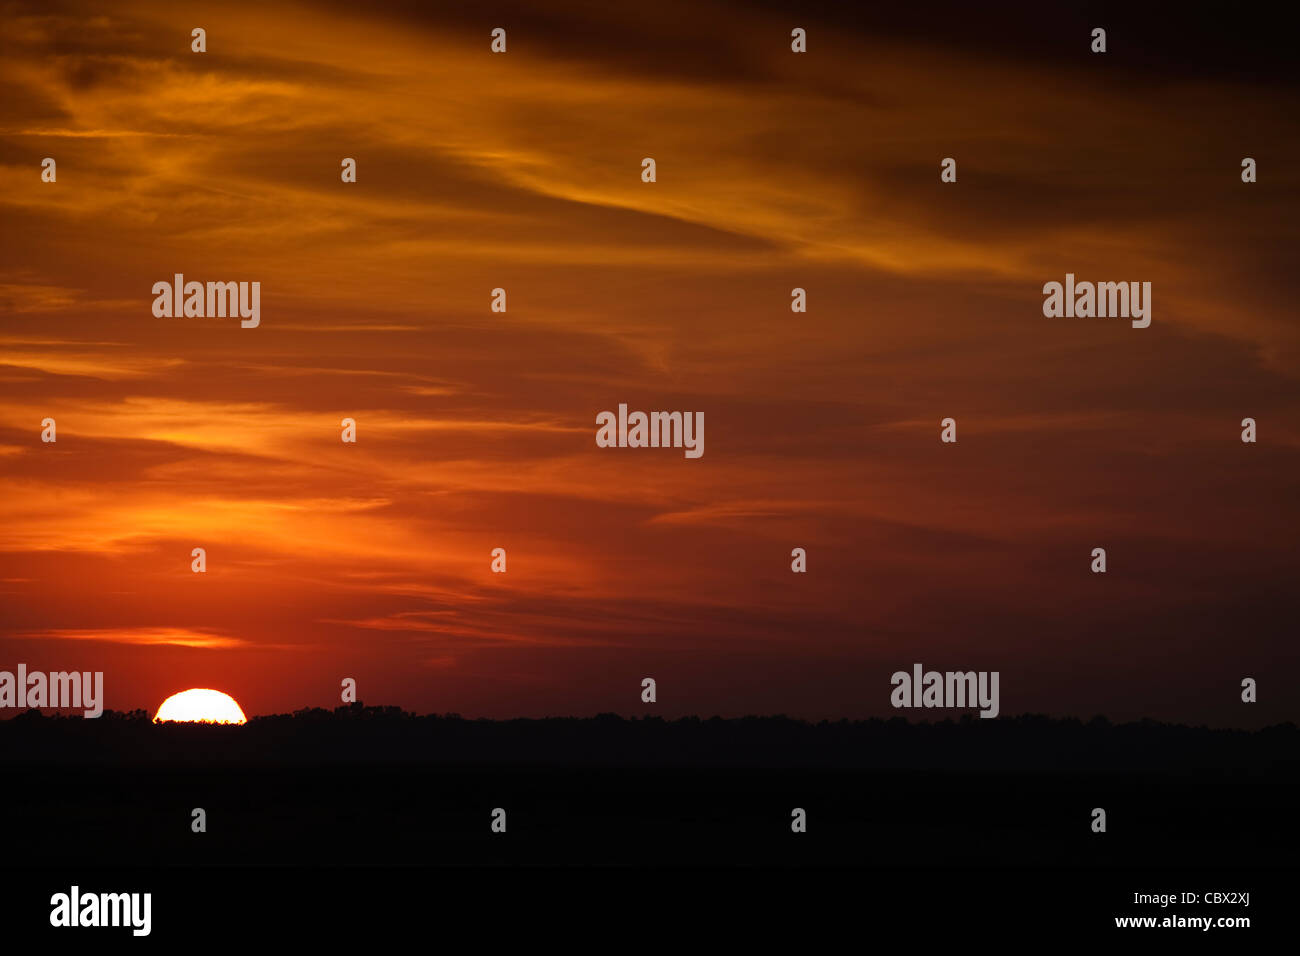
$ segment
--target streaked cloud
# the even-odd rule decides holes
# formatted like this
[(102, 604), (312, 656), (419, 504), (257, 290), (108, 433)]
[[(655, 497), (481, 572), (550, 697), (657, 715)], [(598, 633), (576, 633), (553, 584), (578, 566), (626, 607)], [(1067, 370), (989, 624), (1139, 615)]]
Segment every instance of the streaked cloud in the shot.
[(236, 638), (185, 628), (164, 627), (158, 628), (53, 629), (22, 633), (14, 636), (24, 639), (39, 639), (65, 641), (94, 641), (148, 646), (155, 645), (168, 645), (193, 648), (216, 649), (227, 649), (247, 646), (247, 642)]
[[(505, 4), (512, 52), (493, 57), (477, 12), (420, 5), (229, 3), (204, 13), (210, 53), (188, 53), (194, 12), (151, 0), (94, 8), (70, 1), (12, 6), (0, 68), (1, 121), (0, 422), (0, 638), (52, 652), (78, 641), (154, 691), (187, 675), (192, 647), (258, 711), (332, 699), (343, 673), (361, 678), (366, 700), (494, 714), (621, 708), (643, 673), (664, 673), (685, 710), (877, 708), (864, 690), (898, 654), (1001, 656), (1069, 677), (1023, 706), (1086, 708), (1088, 680), (1106, 684), (1105, 645), (1141, 631), (1181, 653), (1200, 640), (1199, 680), (1245, 666), (1213, 642), (1230, 625), (1250, 666), (1278, 658), (1300, 449), (1300, 329), (1294, 321), (1295, 185), (1294, 89), (1249, 73), (1240, 55), (1188, 68), (1119, 48), (1105, 66), (1066, 55), (1054, 12), (936, 16), (918, 8), (865, 19), (822, 4), (806, 9), (814, 54), (790, 55), (788, 12), (704, 1), (639, 7)], [(1153, 327), (1042, 317), (1041, 285), (1065, 274), (1154, 282)], [(595, 413), (618, 406), (704, 411), (706, 455), (594, 448)], [(152, 316), (152, 283), (178, 272), (199, 280), (262, 282), (262, 324)], [(1105, 591), (1078, 569), (1099, 541), (1113, 550)], [(1236, 177), (1243, 149), (1261, 158), (1261, 182), (1246, 188)], [(1261, 423), (1257, 447), (1235, 439), (1244, 415)], [(809, 575), (789, 573), (793, 546), (809, 549)], [(944, 416), (958, 419), (959, 444), (937, 442)], [(939, 183), (939, 160), (958, 159), (958, 185)], [(257, 666), (265, 648), (286, 649), (283, 669)], [(809, 312), (789, 312), (792, 287), (808, 289)], [(358, 183), (339, 182), (342, 157), (358, 159)], [(510, 552), (505, 576), (488, 570), (493, 547)], [(339, 442), (341, 418), (358, 421), (358, 444)], [(58, 159), (58, 183), (39, 181), (42, 157)], [(640, 182), (642, 157), (658, 160), (658, 183)], [(190, 573), (189, 549), (202, 546), (210, 570)], [(39, 442), (44, 417), (58, 419), (58, 443)], [(508, 312), (488, 311), (496, 287), (508, 289)]]

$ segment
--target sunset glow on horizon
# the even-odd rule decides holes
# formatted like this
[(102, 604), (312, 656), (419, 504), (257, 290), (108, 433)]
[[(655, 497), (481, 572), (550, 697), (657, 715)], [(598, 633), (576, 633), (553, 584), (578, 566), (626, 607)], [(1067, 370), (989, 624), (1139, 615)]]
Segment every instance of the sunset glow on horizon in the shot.
[[(658, 680), (657, 715), (891, 716), (889, 674), (913, 666), (1002, 672), (1003, 712), (1261, 725), (1292, 717), (1281, 693), (1242, 709), (1238, 681), (1265, 672), (1276, 687), (1300, 679), (1293, 646), (1295, 533), (1300, 524), (1300, 333), (1292, 287), (1299, 224), (1277, 197), (1296, 195), (1298, 134), (1287, 91), (1199, 70), (1147, 69), (1120, 28), (1114, 53), (1089, 59), (1087, 27), (1027, 24), (1040, 46), (996, 43), (997, 12), (971, 9), (958, 43), (914, 29), (907, 10), (847, 16), (813, 5), (806, 57), (789, 52), (792, 10), (672, 1), (628, 13), (585, 3), (504, 4), (509, 53), (490, 53), (488, 19), (474, 11), (230, 2), (196, 11), (157, 0), (21, 2), (5, 23), (0, 173), (0, 658), (47, 671), (102, 671), (109, 709), (146, 709), (176, 687), (226, 686), (255, 715), (338, 705), (345, 678), (366, 704), (491, 717), (646, 713), (639, 682)], [(1043, 316), (1043, 283), (1066, 276), (1151, 282), (1153, 322)], [(701, 412), (707, 451), (596, 446), (597, 414), (620, 406)], [(260, 283), (260, 321), (154, 314), (152, 288), (175, 277)], [(1259, 182), (1240, 182), (1241, 156), (1259, 158)], [(1107, 574), (1088, 573), (1093, 548), (1108, 549)], [(1238, 440), (1244, 416), (1258, 421), (1258, 444)], [(939, 422), (952, 416), (960, 441), (942, 445)], [(806, 549), (807, 573), (791, 574), (791, 549)], [(942, 158), (956, 157), (957, 181), (940, 182)], [(44, 157), (57, 158), (57, 182), (40, 181)], [(190, 30), (202, 26), (208, 51), (191, 53)], [(793, 288), (807, 290), (807, 313), (791, 312)], [(643, 158), (657, 160), (657, 181), (641, 181)], [(356, 182), (340, 181), (343, 159), (356, 159)], [(41, 442), (44, 419), (57, 420), (57, 442)]]

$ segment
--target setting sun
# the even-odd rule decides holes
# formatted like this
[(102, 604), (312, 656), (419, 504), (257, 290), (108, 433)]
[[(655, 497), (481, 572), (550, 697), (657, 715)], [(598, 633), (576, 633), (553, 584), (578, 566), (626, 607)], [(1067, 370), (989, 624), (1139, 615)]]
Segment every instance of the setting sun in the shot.
[(246, 724), (246, 717), (238, 704), (231, 696), (219, 691), (208, 689), (191, 689), (170, 696), (159, 706), (154, 722), (171, 721)]

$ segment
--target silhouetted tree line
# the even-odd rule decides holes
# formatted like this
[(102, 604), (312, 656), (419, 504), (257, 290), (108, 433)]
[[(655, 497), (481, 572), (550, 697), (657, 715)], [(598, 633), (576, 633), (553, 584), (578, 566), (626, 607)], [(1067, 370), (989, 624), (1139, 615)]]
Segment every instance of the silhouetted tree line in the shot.
[(808, 722), (784, 716), (629, 718), (606, 712), (590, 718), (466, 719), (457, 714), (419, 716), (394, 706), (378, 707), (357, 703), (329, 710), (318, 708), (254, 718), (245, 726), (154, 724), (146, 711), (105, 712), (98, 720), (28, 711), (0, 723), (0, 759), (7, 763), (95, 764), (100, 763), (386, 763), (573, 766), (676, 766), (687, 767), (989, 769), (1059, 770), (1142, 769), (1300, 769), (1300, 734), (1293, 722), (1253, 731), (1175, 725), (1148, 720), (1115, 725), (1100, 716), (1087, 721), (1032, 715), (982, 720), (971, 715), (952, 722), (914, 723), (902, 718)]

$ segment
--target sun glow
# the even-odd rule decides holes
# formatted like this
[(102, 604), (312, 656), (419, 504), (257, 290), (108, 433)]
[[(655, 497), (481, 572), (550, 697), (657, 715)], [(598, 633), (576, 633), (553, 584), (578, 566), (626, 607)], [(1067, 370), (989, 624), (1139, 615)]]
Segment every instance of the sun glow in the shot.
[(171, 721), (246, 724), (246, 717), (238, 704), (231, 696), (219, 691), (208, 689), (191, 689), (170, 696), (159, 706), (154, 722)]

